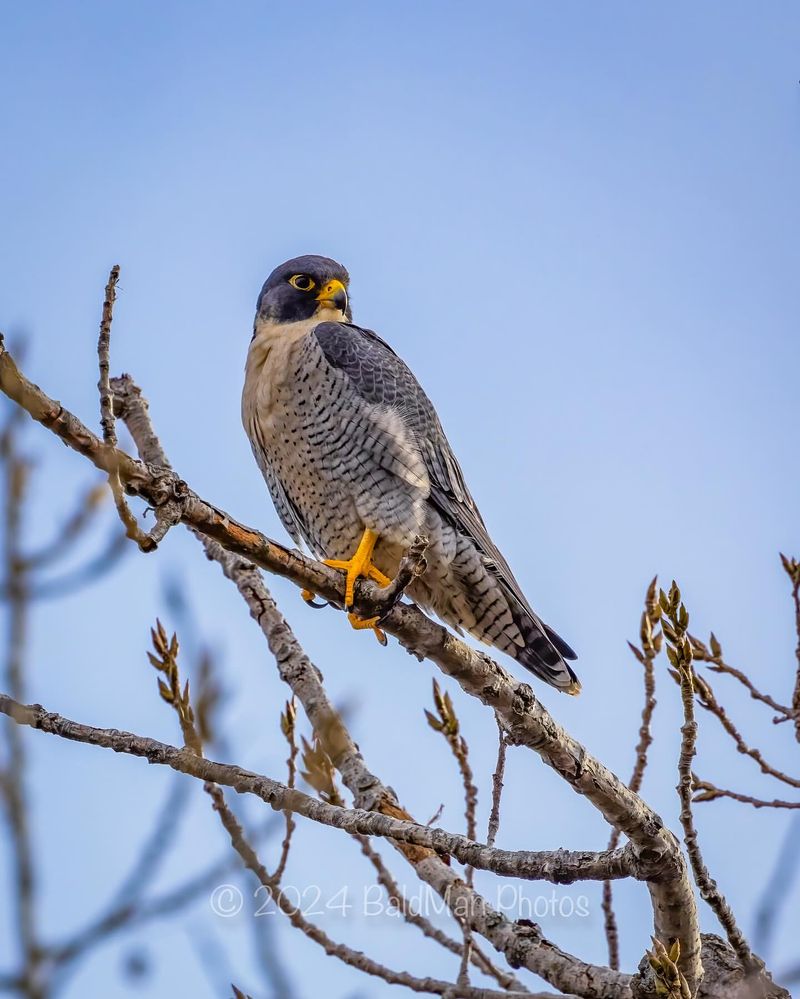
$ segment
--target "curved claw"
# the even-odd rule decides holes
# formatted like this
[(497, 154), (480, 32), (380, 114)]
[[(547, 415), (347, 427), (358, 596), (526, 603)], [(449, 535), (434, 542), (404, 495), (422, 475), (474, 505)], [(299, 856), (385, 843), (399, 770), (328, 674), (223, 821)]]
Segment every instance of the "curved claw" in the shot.
[(356, 630), (365, 630), (369, 629), (373, 630), (378, 641), (384, 648), (388, 643), (385, 633), (378, 626), (380, 618), (376, 617), (365, 619), (358, 618), (356, 614), (349, 612), (348, 619), (352, 627)]
[(310, 606), (316, 609), (323, 609), (330, 606), (329, 601), (316, 602), (316, 594), (309, 590), (305, 589), (301, 591), (301, 598)]

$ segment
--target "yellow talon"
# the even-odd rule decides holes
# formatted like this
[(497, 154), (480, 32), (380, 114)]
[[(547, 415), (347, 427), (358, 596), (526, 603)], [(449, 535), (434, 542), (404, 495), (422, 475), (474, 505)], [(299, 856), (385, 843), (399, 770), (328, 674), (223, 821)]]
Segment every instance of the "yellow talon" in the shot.
[(391, 583), (391, 579), (385, 575), (373, 565), (369, 565), (368, 578), (378, 583), (382, 587), (387, 587)]
[(367, 619), (360, 619), (355, 613), (349, 612), (348, 619), (354, 630), (365, 630), (369, 629), (373, 630), (379, 643), (384, 646), (387, 644), (386, 634), (378, 627), (379, 617), (374, 617)]
[(354, 602), (354, 588), (357, 578), (366, 578), (374, 580), (380, 585), (385, 587), (390, 583), (389, 579), (373, 565), (371, 560), (374, 548), (380, 535), (366, 528), (356, 551), (352, 558), (348, 560), (324, 560), (324, 564), (332, 568), (346, 572), (345, 608), (351, 608)]
[[(358, 578), (365, 578), (373, 580), (383, 587), (389, 586), (391, 580), (371, 563), (372, 554), (379, 535), (366, 528), (354, 556), (348, 560), (324, 560), (323, 565), (346, 572), (345, 608), (349, 611), (354, 602), (354, 591), (355, 583)], [(357, 630), (373, 630), (379, 642), (385, 646), (387, 642), (386, 635), (378, 626), (379, 618), (360, 619), (354, 612), (349, 612), (348, 619), (352, 627)], [(307, 602), (314, 601), (315, 595), (312, 591), (305, 589), (301, 591), (302, 598)]]

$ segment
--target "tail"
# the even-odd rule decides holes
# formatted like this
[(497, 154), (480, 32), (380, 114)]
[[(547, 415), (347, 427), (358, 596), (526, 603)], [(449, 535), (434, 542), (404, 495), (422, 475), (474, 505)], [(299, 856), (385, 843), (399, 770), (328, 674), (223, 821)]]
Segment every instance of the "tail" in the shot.
[(459, 532), (455, 536), (455, 556), (442, 565), (440, 573), (433, 572), (433, 562), (420, 582), (430, 581), (428, 594), (421, 602), (431, 607), (442, 619), (507, 654), (548, 684), (563, 692), (574, 695), (582, 689), (579, 680), (567, 661), (577, 659), (576, 653), (562, 638), (540, 620), (527, 601), (506, 563), (495, 548), (492, 558), (486, 557), (476, 546), (472, 538)]
[(522, 649), (517, 648), (511, 652), (515, 660), (550, 685), (563, 692), (572, 695), (577, 695), (581, 689), (580, 681), (567, 660), (575, 660), (577, 656), (570, 646), (554, 631), (527, 608), (520, 607), (512, 594), (509, 600), (515, 621), (526, 643)]

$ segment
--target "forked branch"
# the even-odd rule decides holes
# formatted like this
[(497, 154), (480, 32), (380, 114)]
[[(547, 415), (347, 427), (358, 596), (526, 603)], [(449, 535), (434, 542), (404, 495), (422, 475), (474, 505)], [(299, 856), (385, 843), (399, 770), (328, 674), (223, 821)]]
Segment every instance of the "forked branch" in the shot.
[[(654, 910), (655, 935), (667, 945), (677, 938), (681, 941), (681, 961), (690, 986), (700, 979), (700, 944), (694, 896), (677, 842), (647, 805), (552, 719), (535, 697), (529, 685), (516, 682), (500, 665), (462, 642), (415, 607), (400, 603), (388, 613), (381, 625), (415, 655), (428, 658), (501, 717), (511, 742), (532, 749), (578, 792), (599, 809), (607, 820), (629, 837), (631, 852), (659, 869), (658, 877), (648, 882)], [(47, 428), (102, 469), (118, 468), (126, 489), (143, 497), (156, 508), (170, 502), (180, 511), (180, 520), (205, 536), (221, 543), (225, 549), (340, 604), (344, 596), (340, 574), (273, 542), (200, 499), (183, 481), (166, 468), (155, 469), (102, 442), (70, 413), (22, 376), (6, 350), (0, 352), (0, 388)], [(377, 592), (373, 583), (360, 582), (356, 590), (356, 613), (368, 618)]]

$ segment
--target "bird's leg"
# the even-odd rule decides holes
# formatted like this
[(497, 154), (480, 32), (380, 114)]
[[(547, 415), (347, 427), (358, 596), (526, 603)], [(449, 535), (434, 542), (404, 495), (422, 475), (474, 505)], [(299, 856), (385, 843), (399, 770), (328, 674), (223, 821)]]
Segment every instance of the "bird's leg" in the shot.
[[(365, 578), (373, 580), (383, 587), (388, 586), (391, 581), (372, 564), (371, 558), (379, 535), (369, 529), (365, 529), (356, 551), (350, 560), (323, 560), (323, 564), (346, 572), (345, 609), (351, 608), (354, 601), (354, 587), (357, 578)], [(357, 630), (372, 629), (381, 645), (386, 645), (386, 636), (378, 626), (379, 617), (361, 619), (355, 614), (349, 611), (348, 618), (352, 627)], [(301, 595), (306, 602), (311, 603), (316, 595), (309, 590), (302, 590)]]
[(355, 554), (349, 560), (323, 560), (323, 564), (346, 572), (345, 609), (350, 609), (354, 602), (354, 588), (357, 578), (365, 578), (374, 580), (381, 586), (389, 586), (390, 580), (373, 565), (371, 560), (375, 545), (379, 537), (377, 533), (367, 528), (364, 532)]

